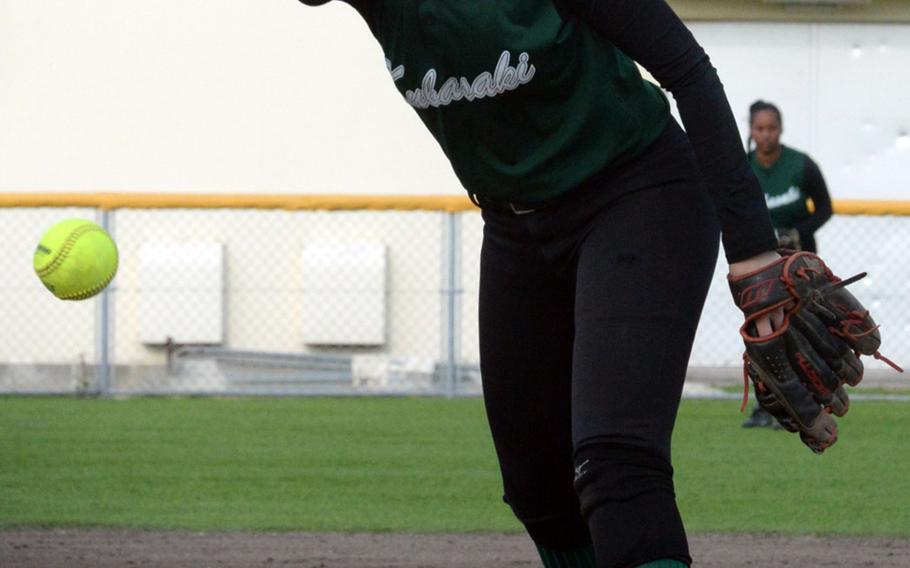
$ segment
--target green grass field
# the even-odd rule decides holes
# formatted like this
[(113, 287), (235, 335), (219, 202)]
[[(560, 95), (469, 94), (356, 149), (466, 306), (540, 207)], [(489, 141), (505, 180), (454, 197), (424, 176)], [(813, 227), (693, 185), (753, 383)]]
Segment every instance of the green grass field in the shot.
[[(520, 527), (500, 499), (500, 481), (480, 399), (326, 398), (175, 399), (149, 398), (122, 400), (0, 397), (0, 527), (104, 526), (204, 530), (403, 531), (432, 532), (518, 531)], [(743, 431), (736, 401), (685, 401), (682, 407), (675, 438), (675, 467), (680, 505), (690, 531), (766, 532), (910, 536), (910, 403), (859, 402), (841, 422), (841, 441), (824, 456), (813, 456), (794, 436), (769, 430)]]

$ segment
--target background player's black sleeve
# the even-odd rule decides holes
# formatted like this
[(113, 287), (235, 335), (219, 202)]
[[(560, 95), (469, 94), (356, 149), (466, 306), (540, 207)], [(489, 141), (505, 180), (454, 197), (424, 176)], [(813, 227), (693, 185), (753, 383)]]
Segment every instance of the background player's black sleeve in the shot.
[(777, 242), (771, 225), (762, 190), (746, 159), (734, 118), (721, 82), (706, 53), (665, 0), (555, 0), (562, 12), (570, 12), (582, 19), (617, 47), (648, 70), (675, 97), (685, 128), (697, 155), (702, 171), (715, 205), (722, 230), (725, 253), (729, 262), (741, 261), (765, 251), (775, 249)]
[(810, 240), (818, 229), (829, 220), (833, 213), (831, 199), (823, 175), (815, 162), (807, 156), (804, 171), (803, 190), (809, 198), (813, 200), (814, 212), (807, 219), (795, 225), (800, 235), (801, 242)]

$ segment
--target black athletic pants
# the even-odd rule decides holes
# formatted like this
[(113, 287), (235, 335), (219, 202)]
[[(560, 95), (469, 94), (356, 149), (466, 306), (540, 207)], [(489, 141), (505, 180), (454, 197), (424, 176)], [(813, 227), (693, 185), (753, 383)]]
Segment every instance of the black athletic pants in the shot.
[(719, 235), (715, 213), (686, 138), (674, 122), (645, 156), (532, 213), (516, 214), (509, 208), (481, 202), (485, 223), (481, 262), (480, 307), (480, 351), (485, 403), (503, 477), (505, 498), (537, 544), (555, 550), (576, 549), (594, 542), (598, 567), (631, 566), (665, 557), (690, 562), (686, 537), (675, 502), (669, 446), (692, 342), (717, 258)]

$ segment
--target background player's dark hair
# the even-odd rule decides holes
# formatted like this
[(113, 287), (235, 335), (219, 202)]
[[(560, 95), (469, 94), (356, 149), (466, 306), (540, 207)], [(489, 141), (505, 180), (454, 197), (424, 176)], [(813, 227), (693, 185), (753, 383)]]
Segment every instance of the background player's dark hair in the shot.
[(778, 119), (778, 123), (782, 126), (783, 125), (782, 114), (779, 108), (773, 104), (759, 99), (750, 106), (750, 116), (749, 121), (750, 131), (746, 141), (746, 148), (747, 152), (751, 151), (753, 140), (751, 134), (751, 127), (754, 122), (755, 117), (759, 112), (766, 111), (771, 111), (775, 113)]

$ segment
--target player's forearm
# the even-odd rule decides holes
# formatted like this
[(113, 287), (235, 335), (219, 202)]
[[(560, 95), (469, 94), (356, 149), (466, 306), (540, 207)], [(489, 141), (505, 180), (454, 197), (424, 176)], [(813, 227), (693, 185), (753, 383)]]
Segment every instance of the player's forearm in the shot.
[(671, 89), (688, 135), (695, 151), (707, 186), (712, 196), (723, 233), (724, 248), (729, 262), (740, 261), (774, 248), (776, 241), (762, 190), (745, 156), (728, 102), (716, 72), (705, 57), (704, 74), (687, 83)]
[(737, 262), (774, 248), (776, 243), (761, 189), (745, 157), (734, 118), (721, 83), (708, 57), (682, 22), (663, 0), (558, 0), (624, 52), (645, 67), (675, 97), (685, 127), (699, 160), (703, 175), (713, 198), (722, 229), (725, 252), (730, 262)]

